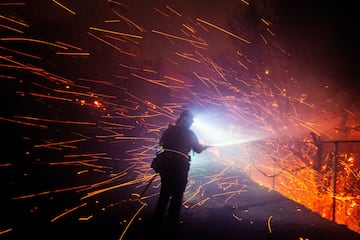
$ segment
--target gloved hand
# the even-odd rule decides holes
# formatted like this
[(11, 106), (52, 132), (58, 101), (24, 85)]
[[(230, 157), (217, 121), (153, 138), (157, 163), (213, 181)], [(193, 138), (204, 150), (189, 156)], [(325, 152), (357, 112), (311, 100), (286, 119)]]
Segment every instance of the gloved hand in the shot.
[(213, 145), (204, 145), (204, 149), (206, 149), (214, 147)]

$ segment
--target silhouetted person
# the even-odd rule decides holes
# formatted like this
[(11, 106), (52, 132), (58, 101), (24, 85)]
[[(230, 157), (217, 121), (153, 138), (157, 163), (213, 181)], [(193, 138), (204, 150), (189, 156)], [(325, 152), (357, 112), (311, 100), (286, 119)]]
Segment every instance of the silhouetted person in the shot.
[[(185, 110), (180, 115), (175, 124), (176, 125), (171, 125), (165, 130), (160, 139), (159, 144), (163, 152), (160, 153), (162, 158), (164, 159), (160, 173), (161, 183), (160, 193), (154, 214), (154, 221), (158, 224), (165, 224), (166, 230), (174, 234), (178, 224), (182, 202), (183, 195), (187, 184), (190, 165), (190, 158), (189, 154), (191, 150), (197, 153), (200, 153), (210, 146), (200, 144), (196, 135), (190, 128), (193, 122), (193, 115), (190, 110)], [(165, 220), (166, 212), (168, 206), (168, 212), (167, 217)]]

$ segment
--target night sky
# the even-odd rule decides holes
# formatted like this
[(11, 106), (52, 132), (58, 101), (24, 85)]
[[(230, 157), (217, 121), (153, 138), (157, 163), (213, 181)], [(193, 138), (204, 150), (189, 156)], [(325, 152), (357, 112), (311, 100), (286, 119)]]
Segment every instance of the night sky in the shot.
[(359, 27), (356, 19), (357, 11), (353, 2), (323, 1), (275, 1), (276, 8), (279, 18), (279, 28), (285, 44), (292, 50), (294, 57), (300, 61), (302, 65), (310, 71), (317, 72), (323, 76), (334, 80), (340, 88), (344, 87), (348, 90), (353, 91), (358, 95), (359, 84), (357, 73), (359, 65), (358, 57), (359, 51)]

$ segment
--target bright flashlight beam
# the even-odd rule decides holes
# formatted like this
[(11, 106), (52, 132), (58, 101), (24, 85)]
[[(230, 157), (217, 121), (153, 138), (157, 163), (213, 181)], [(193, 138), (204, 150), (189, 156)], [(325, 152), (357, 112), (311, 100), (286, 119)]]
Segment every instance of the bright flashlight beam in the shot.
[(221, 147), (241, 144), (259, 140), (261, 139), (257, 137), (242, 136), (236, 133), (236, 129), (226, 129), (222, 126), (218, 124), (212, 123), (207, 120), (207, 121), (197, 118), (195, 118), (192, 127), (193, 129), (199, 137), (200, 139), (204, 139), (208, 142), (210, 142), (210, 145), (216, 147)]
[(225, 142), (217, 143), (210, 145), (216, 147), (221, 147), (235, 145), (247, 143), (252, 142), (260, 139), (256, 138), (253, 138), (255, 139), (245, 139), (233, 141)]

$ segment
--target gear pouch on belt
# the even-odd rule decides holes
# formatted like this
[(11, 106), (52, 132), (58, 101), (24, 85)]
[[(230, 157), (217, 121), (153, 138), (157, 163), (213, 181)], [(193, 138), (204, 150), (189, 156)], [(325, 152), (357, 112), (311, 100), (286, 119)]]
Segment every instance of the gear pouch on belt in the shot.
[(164, 160), (161, 154), (156, 154), (155, 159), (154, 157), (151, 163), (151, 167), (155, 172), (156, 173), (160, 173), (161, 169), (162, 161)]

